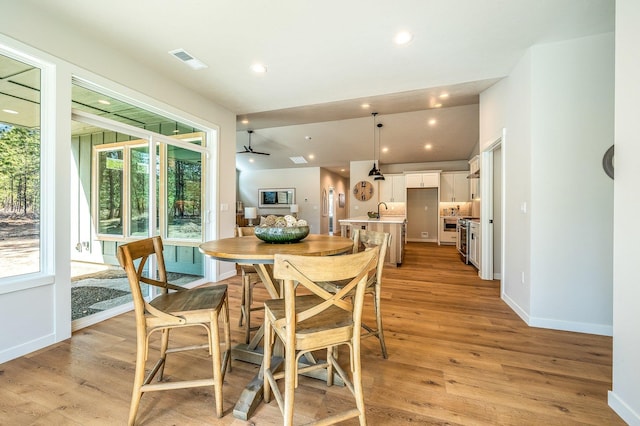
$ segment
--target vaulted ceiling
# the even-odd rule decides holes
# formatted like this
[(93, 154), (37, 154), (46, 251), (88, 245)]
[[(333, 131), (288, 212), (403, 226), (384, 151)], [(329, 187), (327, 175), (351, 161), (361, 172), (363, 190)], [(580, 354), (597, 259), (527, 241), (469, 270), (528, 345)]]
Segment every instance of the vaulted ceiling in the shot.
[[(388, 152), (378, 154), (381, 164), (465, 159), (478, 144), (478, 94), (506, 75), (530, 46), (614, 31), (614, 0), (425, 0), (313, 1), (287, 0), (203, 1), (113, 0), (106, 2), (89, 2), (85, 0), (21, 0), (34, 10), (59, 24), (60, 32), (77, 35), (121, 52), (133, 60), (151, 64), (155, 71), (237, 113), (237, 151), (249, 142), (247, 129), (253, 129), (252, 147), (272, 155), (238, 154), (238, 168), (267, 168), (298, 167), (288, 157), (305, 156), (308, 166), (321, 166), (345, 174), (350, 160), (369, 160), (375, 155), (372, 111), (380, 113), (375, 120), (383, 124), (378, 136), (380, 148), (388, 148)], [(180, 48), (209, 67), (195, 71), (167, 52)], [(406, 45), (396, 45), (392, 38), (401, 30), (409, 31), (414, 38)], [(250, 66), (259, 62), (267, 67), (266, 73), (254, 73)]]

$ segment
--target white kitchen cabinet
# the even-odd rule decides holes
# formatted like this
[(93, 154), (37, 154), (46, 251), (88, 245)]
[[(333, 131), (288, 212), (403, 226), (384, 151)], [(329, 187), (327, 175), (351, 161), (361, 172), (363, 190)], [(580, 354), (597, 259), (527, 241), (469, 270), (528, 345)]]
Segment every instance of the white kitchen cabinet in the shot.
[(468, 252), (468, 256), (469, 262), (479, 269), (480, 267), (481, 245), (480, 226), (479, 222), (473, 221), (469, 221), (469, 233)]
[(469, 172), (465, 171), (461, 172), (448, 172), (440, 174), (440, 202), (456, 202), (463, 203), (469, 201), (469, 179), (467, 179)]
[[(457, 219), (452, 217), (444, 217), (440, 217), (439, 236), (439, 244), (456, 244), (457, 240), (457, 225), (456, 227)], [(453, 227), (449, 226), (453, 224)]]
[[(480, 188), (479, 181), (479, 177), (475, 178), (468, 179), (469, 183), (469, 200), (473, 201), (474, 200), (480, 197), (479, 188)], [(469, 162), (470, 170), (470, 174), (477, 173), (479, 175), (479, 157), (475, 155)]]
[(438, 187), (440, 179), (440, 173), (436, 172), (430, 172), (428, 173), (410, 173), (405, 175), (406, 188), (425, 188)]
[(406, 202), (406, 197), (405, 176), (401, 174), (396, 175), (385, 175), (385, 181), (380, 181), (379, 192), (379, 202)]

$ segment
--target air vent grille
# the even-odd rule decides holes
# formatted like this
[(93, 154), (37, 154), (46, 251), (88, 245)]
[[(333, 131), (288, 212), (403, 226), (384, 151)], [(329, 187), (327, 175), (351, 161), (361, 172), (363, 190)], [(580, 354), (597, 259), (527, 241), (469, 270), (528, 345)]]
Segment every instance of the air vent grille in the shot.
[(179, 59), (183, 61), (187, 61), (195, 59), (185, 51), (183, 50), (178, 50), (180, 51), (175, 51), (173, 54)]
[(202, 62), (191, 55), (183, 49), (178, 49), (167, 52), (196, 71), (197, 70), (207, 68), (209, 67)]

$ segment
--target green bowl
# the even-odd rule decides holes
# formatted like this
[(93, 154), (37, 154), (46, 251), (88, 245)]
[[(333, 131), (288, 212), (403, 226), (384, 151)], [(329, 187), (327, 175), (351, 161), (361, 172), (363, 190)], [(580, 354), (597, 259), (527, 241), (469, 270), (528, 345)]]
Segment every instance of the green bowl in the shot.
[(277, 227), (256, 226), (255, 229), (255, 234), (257, 238), (269, 243), (281, 244), (298, 242), (306, 237), (309, 233), (309, 226)]

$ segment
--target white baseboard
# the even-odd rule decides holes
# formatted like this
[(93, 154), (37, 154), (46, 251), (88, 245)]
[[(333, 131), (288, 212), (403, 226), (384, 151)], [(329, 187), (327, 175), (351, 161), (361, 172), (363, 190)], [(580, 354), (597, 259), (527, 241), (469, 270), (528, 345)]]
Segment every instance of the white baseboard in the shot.
[(608, 405), (627, 423), (631, 426), (640, 426), (640, 414), (636, 412), (623, 400), (619, 398), (617, 394), (613, 391), (608, 391)]
[(53, 333), (34, 340), (15, 346), (6, 349), (0, 352), (0, 364), (25, 355), (56, 343), (54, 334)]
[(434, 238), (432, 239), (412, 238), (407, 238), (407, 241), (410, 242), (426, 242), (437, 243), (438, 241), (438, 240)]
[(553, 319), (534, 317), (531, 316), (512, 299), (504, 293), (502, 293), (501, 298), (527, 325), (534, 327), (565, 331), (576, 332), (599, 335), (610, 336), (614, 335), (612, 325), (602, 324), (584, 323), (569, 321), (562, 321)]
[(535, 317), (530, 317), (529, 325), (535, 327), (566, 331), (608, 336), (613, 336), (613, 329), (612, 325), (577, 322)]

